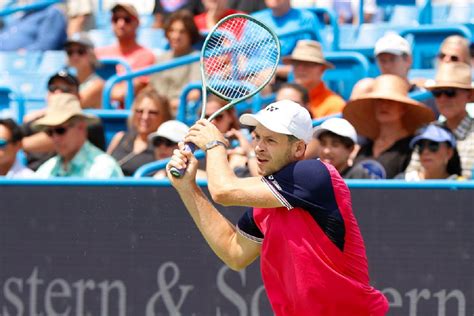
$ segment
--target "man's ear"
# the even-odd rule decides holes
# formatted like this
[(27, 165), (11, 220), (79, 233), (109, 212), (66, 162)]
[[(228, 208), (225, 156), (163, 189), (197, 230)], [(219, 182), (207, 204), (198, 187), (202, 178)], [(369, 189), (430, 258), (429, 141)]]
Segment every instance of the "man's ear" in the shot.
[(306, 150), (306, 145), (304, 141), (300, 140), (298, 140), (294, 145), (294, 154), (296, 158), (301, 159), (303, 158)]

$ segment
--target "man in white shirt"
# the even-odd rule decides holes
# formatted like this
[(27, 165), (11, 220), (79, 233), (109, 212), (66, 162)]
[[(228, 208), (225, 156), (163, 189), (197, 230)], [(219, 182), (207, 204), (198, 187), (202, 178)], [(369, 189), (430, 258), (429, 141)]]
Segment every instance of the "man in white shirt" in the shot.
[(23, 165), (21, 163), (17, 158), (17, 154), (21, 147), (21, 141), (23, 137), (20, 127), (11, 119), (0, 119), (0, 177), (13, 178), (34, 178), (34, 172)]

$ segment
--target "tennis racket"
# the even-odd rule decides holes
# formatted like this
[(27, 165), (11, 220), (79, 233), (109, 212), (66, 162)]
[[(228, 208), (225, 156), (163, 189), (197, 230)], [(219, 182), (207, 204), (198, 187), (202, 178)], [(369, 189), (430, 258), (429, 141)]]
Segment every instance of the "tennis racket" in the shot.
[[(241, 102), (253, 96), (266, 86), (275, 74), (280, 58), (280, 43), (278, 37), (267, 25), (248, 15), (242, 14), (233, 14), (224, 18), (217, 23), (207, 36), (201, 51), (200, 64), (202, 83), (202, 109), (200, 119), (204, 118), (208, 91), (229, 102), (226, 106), (222, 107), (208, 118), (210, 122), (221, 113)], [(172, 167), (169, 172), (174, 176), (180, 178), (186, 170)], [(197, 148), (193, 143), (185, 143), (185, 149), (192, 152)]]

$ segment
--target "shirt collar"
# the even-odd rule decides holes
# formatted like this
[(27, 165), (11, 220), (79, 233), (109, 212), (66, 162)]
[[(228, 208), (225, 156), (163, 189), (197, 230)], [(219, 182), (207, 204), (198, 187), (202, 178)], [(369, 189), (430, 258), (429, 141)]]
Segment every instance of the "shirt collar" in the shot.
[(65, 174), (65, 175), (69, 174), (75, 170), (79, 168), (81, 168), (87, 163), (88, 159), (88, 155), (89, 149), (91, 145), (87, 140), (69, 163), (66, 171), (63, 167), (63, 160), (61, 157), (57, 157), (59, 158), (57, 162), (59, 165), (59, 170), (58, 170), (60, 174)]

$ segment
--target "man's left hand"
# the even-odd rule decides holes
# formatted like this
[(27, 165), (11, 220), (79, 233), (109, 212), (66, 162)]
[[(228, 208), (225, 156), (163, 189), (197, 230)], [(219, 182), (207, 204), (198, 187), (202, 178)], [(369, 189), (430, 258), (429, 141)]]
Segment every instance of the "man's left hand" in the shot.
[(185, 137), (185, 141), (193, 143), (202, 150), (205, 150), (205, 146), (210, 142), (215, 140), (220, 141), (226, 144), (228, 143), (222, 134), (217, 128), (216, 126), (207, 120), (202, 119), (198, 121), (197, 120), (196, 124), (191, 127), (189, 131), (187, 136)]

